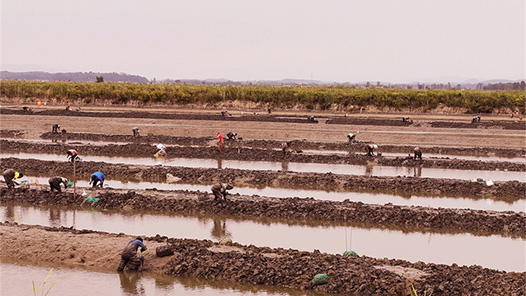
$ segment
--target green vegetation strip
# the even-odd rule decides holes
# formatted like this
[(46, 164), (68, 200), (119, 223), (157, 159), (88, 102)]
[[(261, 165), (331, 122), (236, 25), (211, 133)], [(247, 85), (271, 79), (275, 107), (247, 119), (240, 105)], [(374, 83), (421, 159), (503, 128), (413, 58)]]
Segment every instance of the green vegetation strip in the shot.
[(237, 101), (255, 104), (260, 107), (285, 108), (303, 108), (308, 109), (353, 111), (365, 106), (373, 106), (381, 108), (432, 110), (439, 107), (444, 107), (463, 109), (467, 112), (493, 112), (501, 110), (509, 110), (525, 112), (526, 93), (521, 91), (435, 90), (427, 90), (372, 88), (296, 86), (213, 86), (166, 84), (99, 83), (58, 82), (1, 81), (1, 98), (52, 100), (67, 103), (75, 102), (88, 104), (97, 101), (117, 104), (126, 103), (157, 103), (181, 105), (207, 105), (232, 104)]

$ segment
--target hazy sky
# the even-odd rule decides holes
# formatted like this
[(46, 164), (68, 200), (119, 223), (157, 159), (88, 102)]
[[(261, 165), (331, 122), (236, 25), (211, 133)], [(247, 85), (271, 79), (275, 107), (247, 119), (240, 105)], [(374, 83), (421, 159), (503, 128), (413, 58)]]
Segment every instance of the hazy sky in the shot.
[(1, 69), (11, 71), (42, 70), (52, 72), (88, 71), (101, 72), (122, 72), (160, 79), (194, 78), (198, 79), (221, 78), (236, 80), (282, 79), (289, 78), (344, 82), (373, 81), (402, 82), (421, 81), (443, 77), (486, 79), (525, 79), (525, 0), (344, 0), (340, 1), (282, 0), (224, 0), (109, 1), (105, 0), (76, 1), (46, 0), (1, 0)]

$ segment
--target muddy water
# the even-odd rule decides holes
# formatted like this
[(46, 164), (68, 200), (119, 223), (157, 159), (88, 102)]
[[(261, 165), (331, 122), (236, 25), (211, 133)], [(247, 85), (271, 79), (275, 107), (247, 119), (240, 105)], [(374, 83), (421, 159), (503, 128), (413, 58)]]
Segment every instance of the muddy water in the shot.
[[(321, 200), (342, 201), (348, 199), (351, 201), (383, 205), (389, 203), (396, 205), (411, 205), (438, 208), (467, 208), (475, 210), (514, 211), (526, 211), (526, 199), (508, 202), (486, 198), (475, 199), (471, 198), (439, 197), (428, 197), (418, 196), (404, 197), (392, 194), (357, 192), (332, 192), (328, 191), (267, 187), (262, 188), (246, 187), (241, 187), (237, 186), (229, 192), (250, 196), (255, 195), (284, 198), (295, 197), (300, 197), (304, 198), (311, 197)], [(122, 189), (139, 190), (155, 188), (161, 190), (183, 190), (209, 192), (212, 185), (178, 183), (174, 184), (150, 182), (125, 182), (118, 180), (107, 179), (105, 182), (106, 187)], [(19, 180), (23, 181), (27, 180), (30, 183), (35, 180), (40, 184), (48, 184), (48, 179), (52, 176), (44, 177), (26, 176)], [(77, 188), (80, 193), (85, 192), (91, 194), (91, 187), (89, 187), (87, 180), (77, 180)], [(64, 177), (71, 178), (71, 176), (65, 176)]]
[(115, 233), (121, 232), (132, 235), (154, 236), (158, 234), (170, 237), (218, 240), (226, 236), (239, 243), (249, 245), (289, 248), (308, 251), (318, 250), (328, 253), (341, 253), (347, 249), (351, 249), (362, 255), (378, 258), (404, 259), (413, 262), (419, 261), (448, 264), (470, 265), (474, 264), (489, 268), (510, 271), (526, 271), (526, 240), (497, 236), (478, 236), (471, 234), (448, 234), (411, 232), (399, 230), (390, 230), (375, 228), (332, 226), (292, 225), (266, 220), (262, 222), (247, 220), (236, 220), (230, 217), (180, 216), (153, 215), (146, 213), (130, 213), (125, 215), (117, 212), (101, 212), (89, 209), (75, 210), (63, 208), (18, 206), (3, 204), (0, 208), (0, 220), (26, 224), (73, 227), (77, 229), (87, 229)]
[[(85, 161), (91, 161), (111, 163), (115, 164), (144, 165), (152, 165), (179, 166), (197, 168), (228, 168), (250, 170), (279, 170), (297, 172), (307, 172), (326, 173), (330, 172), (335, 174), (354, 175), (377, 176), (410, 176), (426, 178), (441, 178), (470, 180), (481, 178), (485, 180), (502, 181), (519, 180), (517, 181), (526, 182), (526, 173), (522, 172), (494, 171), (444, 169), (413, 167), (392, 167), (372, 165), (361, 166), (357, 165), (329, 164), (305, 163), (275, 162), (233, 161), (235, 160), (175, 158), (157, 159), (152, 157), (144, 158), (94, 156), (85, 155), (80, 157)], [(44, 160), (65, 161), (65, 156), (50, 154), (26, 153), (0, 153), (0, 158), (15, 157), (23, 159), (37, 159)]]
[(60, 296), (74, 295), (78, 296), (107, 295), (187, 295), (204, 296), (227, 295), (256, 295), (260, 296), (269, 295), (311, 295), (304, 292), (279, 289), (250, 285), (231, 284), (227, 282), (220, 283), (189, 278), (180, 278), (132, 272), (114, 273), (106, 273), (59, 267), (54, 265), (36, 266), (10, 261), (0, 263), (0, 280), (1, 286), (0, 295), (33, 295), (32, 280), (38, 288), (42, 287), (42, 282), (53, 267), (47, 287), (52, 283), (56, 283), (51, 288), (49, 295)]

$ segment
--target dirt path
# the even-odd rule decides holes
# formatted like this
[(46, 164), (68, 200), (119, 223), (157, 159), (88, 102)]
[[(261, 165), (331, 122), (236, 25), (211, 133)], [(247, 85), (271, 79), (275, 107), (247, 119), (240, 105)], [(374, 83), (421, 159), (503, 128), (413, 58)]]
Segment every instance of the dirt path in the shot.
[[(323, 142), (345, 142), (347, 133), (361, 131), (358, 135), (358, 140), (366, 142), (374, 142), (380, 145), (403, 145), (418, 146), (424, 144), (431, 146), (456, 147), (496, 147), (520, 149), (526, 146), (526, 138), (523, 130), (518, 130), (470, 128), (465, 129), (451, 128), (437, 128), (413, 125), (405, 127), (386, 125), (325, 124), (325, 120), (310, 124), (289, 122), (251, 121), (214, 120), (209, 115), (200, 120), (151, 118), (127, 118), (62, 116), (60, 112), (55, 115), (18, 115), (2, 114), (1, 129), (10, 130), (23, 130), (25, 138), (38, 138), (42, 133), (49, 132), (53, 124), (58, 123), (69, 132), (120, 134), (131, 134), (131, 129), (135, 126), (140, 127), (143, 135), (152, 134), (157, 135), (201, 137), (214, 137), (218, 131), (224, 134), (230, 131), (236, 132), (243, 138), (260, 140), (269, 139), (281, 141), (300, 140)], [(261, 116), (255, 119), (264, 118)]]
[[(351, 295), (409, 295), (410, 282), (414, 284), (420, 294), (435, 295), (469, 294), (492, 295), (525, 295), (525, 273), (501, 272), (476, 266), (466, 267), (418, 263), (410, 263), (406, 261), (335, 255), (316, 252), (302, 252), (291, 250), (264, 248), (231, 244), (222, 245), (208, 241), (159, 237), (143, 238), (149, 249), (143, 254), (145, 258), (145, 270), (155, 273), (164, 273), (176, 276), (194, 276), (198, 278), (277, 286), (299, 289), (313, 289), (320, 292)], [(114, 271), (120, 260), (120, 253), (123, 247), (133, 236), (64, 228), (58, 228), (0, 223), (0, 235), (2, 239), (1, 258), (20, 259), (31, 262), (50, 262), (69, 267), (93, 268), (99, 271)], [(156, 247), (167, 244), (176, 253), (171, 256), (159, 258), (154, 256)], [(312, 278), (319, 273), (327, 273), (329, 280), (328, 284), (315, 287), (311, 286)]]

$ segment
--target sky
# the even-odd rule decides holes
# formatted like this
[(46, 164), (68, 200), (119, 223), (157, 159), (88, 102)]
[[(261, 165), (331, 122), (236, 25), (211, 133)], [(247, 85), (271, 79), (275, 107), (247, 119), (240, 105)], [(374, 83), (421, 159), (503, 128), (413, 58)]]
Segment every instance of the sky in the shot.
[(228, 79), (237, 81), (252, 80), (310, 79), (323, 81), (350, 82), (377, 81), (396, 83), (400, 82), (504, 79), (516, 80), (525, 78), (525, 0), (316, 0), (209, 0), (123, 1), (1, 0), (1, 69), (9, 71), (86, 72), (121, 72), (143, 76), (149, 79)]

